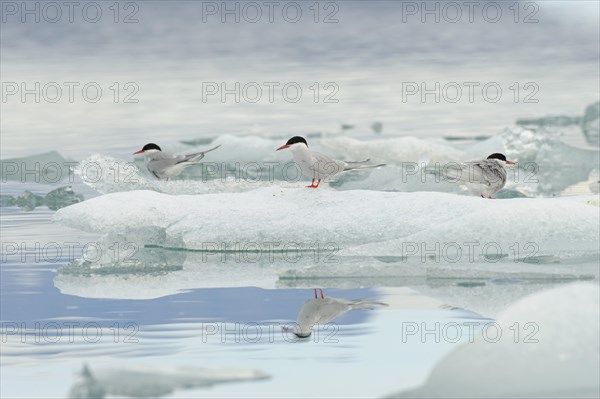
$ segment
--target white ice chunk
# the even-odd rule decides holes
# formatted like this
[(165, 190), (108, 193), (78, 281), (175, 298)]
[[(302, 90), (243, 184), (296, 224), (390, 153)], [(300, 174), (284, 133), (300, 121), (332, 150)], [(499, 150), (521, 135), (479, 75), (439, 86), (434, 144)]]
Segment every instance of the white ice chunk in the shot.
[(399, 193), (395, 192), (311, 190), (304, 188), (285, 189), (275, 186), (241, 193), (232, 193), (174, 196), (151, 191), (133, 191), (104, 195), (59, 210), (55, 215), (56, 222), (88, 232), (117, 234), (132, 242), (190, 249), (207, 250), (207, 245), (222, 244), (235, 245), (252, 243), (262, 247), (282, 248), (286, 245), (302, 248), (313, 248), (331, 244), (340, 249), (372, 243), (357, 250), (351, 255), (397, 255), (404, 242), (422, 243), (468, 242), (495, 243), (505, 251), (516, 242), (523, 246), (527, 243), (535, 243), (540, 253), (547, 249), (552, 254), (576, 249), (597, 251), (600, 234), (600, 216), (597, 208), (586, 203), (589, 197), (583, 197), (493, 200), (433, 192)]
[(78, 381), (72, 387), (69, 396), (71, 398), (88, 398), (101, 399), (107, 396), (132, 397), (160, 397), (180, 390), (211, 386), (222, 383), (258, 380), (268, 378), (266, 374), (257, 370), (247, 369), (214, 369), (190, 367), (155, 365), (124, 368), (119, 366), (92, 371), (85, 365)]
[[(600, 290), (596, 284), (577, 283), (527, 296), (510, 306), (497, 320), (498, 327), (491, 328), (485, 339), (482, 334), (476, 335), (474, 343), (465, 343), (440, 361), (433, 370), (425, 384), (415, 390), (397, 394), (392, 397), (421, 398), (522, 398), (545, 397), (583, 397), (596, 398), (600, 395), (599, 378), (600, 343), (598, 339), (600, 310), (599, 304)], [(495, 330), (500, 330), (503, 336), (495, 343)]]

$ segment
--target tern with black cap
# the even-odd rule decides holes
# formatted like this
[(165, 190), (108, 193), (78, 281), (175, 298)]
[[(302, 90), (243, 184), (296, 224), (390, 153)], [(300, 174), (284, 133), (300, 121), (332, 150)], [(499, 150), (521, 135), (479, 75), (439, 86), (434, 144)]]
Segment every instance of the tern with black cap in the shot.
[(149, 172), (153, 174), (158, 179), (167, 179), (177, 176), (187, 167), (200, 162), (204, 158), (205, 154), (220, 147), (220, 145), (205, 151), (186, 155), (177, 155), (162, 151), (158, 144), (150, 143), (145, 145), (142, 149), (133, 153), (135, 155), (143, 153), (145, 165)]
[(498, 153), (493, 153), (483, 160), (464, 163), (457, 168), (446, 168), (443, 173), (445, 177), (453, 181), (476, 185), (482, 198), (487, 198), (491, 199), (494, 194), (505, 186), (507, 178), (507, 172), (505, 168), (506, 165), (514, 165), (515, 163), (507, 160), (504, 154)]
[(275, 150), (278, 151), (289, 148), (292, 153), (294, 160), (299, 166), (304, 176), (312, 178), (312, 183), (307, 188), (318, 188), (321, 181), (328, 179), (343, 172), (353, 170), (359, 170), (384, 166), (384, 164), (374, 165), (369, 165), (370, 158), (363, 161), (343, 161), (333, 159), (326, 155), (309, 150), (307, 142), (305, 138), (297, 136), (291, 138), (282, 146)]

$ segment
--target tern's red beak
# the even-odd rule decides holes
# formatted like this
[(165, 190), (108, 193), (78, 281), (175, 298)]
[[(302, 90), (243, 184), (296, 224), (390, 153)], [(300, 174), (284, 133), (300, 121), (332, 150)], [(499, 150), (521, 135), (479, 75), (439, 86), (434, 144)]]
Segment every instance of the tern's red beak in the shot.
[(288, 145), (284, 145), (282, 146), (275, 150), (277, 151), (289, 148), (290, 146)]
[(505, 161), (505, 163), (511, 165), (515, 164), (515, 162), (509, 161)]
[(144, 153), (144, 150), (140, 150), (135, 152), (134, 151), (133, 155)]

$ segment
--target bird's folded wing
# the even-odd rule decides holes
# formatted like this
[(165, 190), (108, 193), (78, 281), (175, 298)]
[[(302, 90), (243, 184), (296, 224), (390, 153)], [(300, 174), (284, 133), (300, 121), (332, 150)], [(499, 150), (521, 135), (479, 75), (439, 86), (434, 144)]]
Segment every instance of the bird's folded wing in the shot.
[(163, 156), (155, 157), (149, 161), (148, 160), (147, 166), (149, 170), (154, 171), (161, 171), (168, 168), (173, 166), (179, 163), (179, 158), (171, 155), (172, 156)]
[(345, 163), (341, 161), (335, 160), (326, 155), (317, 152), (313, 152), (312, 154), (314, 161), (310, 166), (310, 169), (317, 172), (321, 175), (331, 175), (336, 174), (344, 170)]
[(444, 168), (443, 174), (447, 179), (459, 182), (481, 184), (487, 184), (491, 181), (498, 178), (497, 174), (494, 174), (494, 170), (487, 167), (479, 161), (467, 162), (459, 166)]

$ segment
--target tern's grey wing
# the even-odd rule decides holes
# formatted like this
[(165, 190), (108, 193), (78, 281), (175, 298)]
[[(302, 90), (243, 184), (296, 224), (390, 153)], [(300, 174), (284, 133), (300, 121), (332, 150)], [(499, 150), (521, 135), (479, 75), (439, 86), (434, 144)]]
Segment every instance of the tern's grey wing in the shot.
[(313, 161), (309, 168), (315, 172), (320, 178), (324, 179), (344, 171), (345, 167), (347, 166), (345, 162), (333, 159), (326, 155), (316, 152), (312, 152)]
[(466, 162), (456, 167), (448, 167), (443, 171), (444, 176), (450, 180), (467, 183), (480, 184), (491, 186), (503, 186), (506, 180), (506, 172), (502, 166), (493, 160), (481, 160), (483, 161)]
[(162, 152), (158, 152), (153, 154), (149, 154), (146, 158), (146, 168), (153, 174), (158, 178), (164, 171), (180, 162), (181, 156), (171, 154)]
[(167, 169), (179, 163), (183, 157), (183, 156), (174, 155), (169, 153), (161, 152), (157, 152), (152, 154), (148, 154), (145, 162), (147, 169), (157, 177), (158, 177)]
[(499, 164), (496, 160), (484, 160), (473, 163), (476, 174), (480, 180), (474, 182), (479, 182), (483, 181), (483, 184), (493, 187), (502, 187), (506, 183), (507, 175), (506, 171), (503, 166)]

